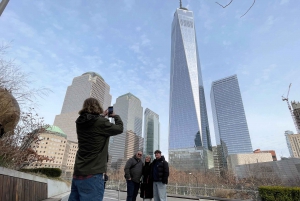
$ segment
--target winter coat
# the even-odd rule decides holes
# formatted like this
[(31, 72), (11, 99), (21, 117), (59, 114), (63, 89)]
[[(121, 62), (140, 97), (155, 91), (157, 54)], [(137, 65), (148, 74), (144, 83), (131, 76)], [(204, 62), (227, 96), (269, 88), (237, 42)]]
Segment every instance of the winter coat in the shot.
[(143, 164), (141, 160), (142, 159), (139, 159), (134, 155), (132, 158), (128, 159), (124, 168), (125, 175), (124, 176), (126, 180), (131, 179), (133, 182), (138, 183), (139, 183), (142, 175)]
[(153, 198), (153, 182), (150, 176), (151, 172), (151, 169), (152, 163), (148, 162), (145, 162), (145, 165), (143, 167), (143, 177), (141, 186), (140, 191), (140, 197), (145, 199), (148, 198), (148, 199)]
[[(156, 181), (160, 181), (164, 184), (168, 184), (169, 170), (168, 162), (164, 160), (166, 159), (162, 155), (160, 159), (154, 159), (153, 163), (152, 161), (151, 172), (151, 177), (156, 183)], [(154, 168), (157, 168), (157, 179), (154, 178), (156, 178), (154, 174)]]
[(74, 175), (79, 176), (91, 175), (96, 174), (105, 173), (107, 168), (108, 147), (110, 135), (111, 136), (123, 133), (123, 123), (120, 117), (116, 114), (114, 117), (115, 124), (109, 122), (109, 120), (105, 118), (100, 115), (96, 115), (87, 113), (84, 113), (77, 118), (76, 122), (76, 126), (78, 141), (78, 149), (75, 160), (74, 169)]

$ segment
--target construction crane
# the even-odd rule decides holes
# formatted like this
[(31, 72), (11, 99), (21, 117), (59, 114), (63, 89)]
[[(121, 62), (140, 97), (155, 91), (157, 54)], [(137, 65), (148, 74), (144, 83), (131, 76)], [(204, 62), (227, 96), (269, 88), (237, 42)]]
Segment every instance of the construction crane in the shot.
[(290, 90), (292, 83), (290, 83), (287, 95), (286, 97), (282, 96), (282, 101), (286, 101), (292, 117), (294, 124), (296, 128), (297, 133), (300, 133), (300, 128), (298, 128), (296, 121), (296, 119), (290, 104), (288, 98)]

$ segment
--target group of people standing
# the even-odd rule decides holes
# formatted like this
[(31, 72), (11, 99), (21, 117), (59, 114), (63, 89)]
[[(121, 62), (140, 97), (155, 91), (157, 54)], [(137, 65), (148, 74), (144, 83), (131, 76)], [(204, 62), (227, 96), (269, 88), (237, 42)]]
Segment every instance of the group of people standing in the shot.
[[(105, 182), (108, 178), (106, 174), (107, 169), (108, 149), (110, 137), (123, 133), (123, 123), (119, 115), (112, 113), (107, 110), (104, 111), (98, 100), (94, 98), (89, 98), (84, 101), (82, 109), (79, 112), (79, 116), (76, 121), (76, 129), (78, 141), (78, 149), (75, 160), (74, 171), (71, 188), (71, 193), (69, 197), (69, 201), (103, 201)], [(134, 157), (129, 159), (125, 167), (125, 176), (127, 183), (127, 201), (135, 201), (140, 187), (140, 181), (142, 181), (141, 190), (141, 197), (145, 199), (152, 199), (154, 196), (154, 201), (166, 201), (166, 184), (168, 183), (169, 169), (168, 164), (162, 155), (161, 157), (161, 151), (155, 150), (155, 160), (151, 163), (151, 156), (146, 156), (144, 164), (142, 160), (142, 152), (138, 151)], [(114, 123), (111, 123), (107, 117), (110, 117), (114, 119)]]
[(128, 160), (126, 164), (124, 169), (125, 173), (125, 177), (127, 184), (127, 196), (126, 201), (135, 201), (138, 194), (140, 188), (140, 197), (147, 201), (151, 201), (152, 198), (154, 198), (154, 201), (167, 201), (166, 186), (168, 182), (169, 172), (169, 168), (168, 163), (162, 155), (160, 150), (157, 150), (153, 153), (155, 154), (155, 158), (151, 164), (151, 155), (146, 155), (144, 164), (142, 161), (142, 152), (138, 151), (133, 157)]

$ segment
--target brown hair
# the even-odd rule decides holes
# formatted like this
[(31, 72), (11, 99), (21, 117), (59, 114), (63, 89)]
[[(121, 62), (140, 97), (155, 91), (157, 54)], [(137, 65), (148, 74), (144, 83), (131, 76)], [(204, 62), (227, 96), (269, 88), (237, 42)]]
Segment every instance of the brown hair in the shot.
[(84, 101), (82, 109), (79, 112), (80, 115), (84, 113), (98, 114), (102, 114), (103, 113), (103, 109), (100, 104), (98, 100), (94, 98), (88, 98)]

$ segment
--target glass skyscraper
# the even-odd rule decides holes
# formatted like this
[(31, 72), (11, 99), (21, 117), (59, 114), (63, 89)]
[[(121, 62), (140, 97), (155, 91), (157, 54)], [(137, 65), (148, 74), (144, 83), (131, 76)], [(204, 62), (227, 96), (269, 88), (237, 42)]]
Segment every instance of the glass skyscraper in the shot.
[(223, 161), (224, 166), (226, 166), (226, 160), (228, 155), (232, 154), (249, 153), (253, 152), (245, 113), (241, 95), (237, 76), (233, 75), (213, 82), (211, 88), (211, 102), (213, 115), (214, 127), (216, 138), (217, 145), (220, 145), (222, 149)]
[(172, 24), (171, 55), (170, 100), (169, 123), (169, 150), (196, 147), (204, 147), (207, 149), (212, 150), (211, 143), (205, 98), (199, 57), (198, 52), (194, 21), (193, 12), (181, 7), (176, 10)]
[(160, 130), (159, 115), (150, 110), (147, 107), (144, 113), (144, 155), (149, 155), (153, 158), (152, 159), (154, 158), (154, 151), (160, 149)]

